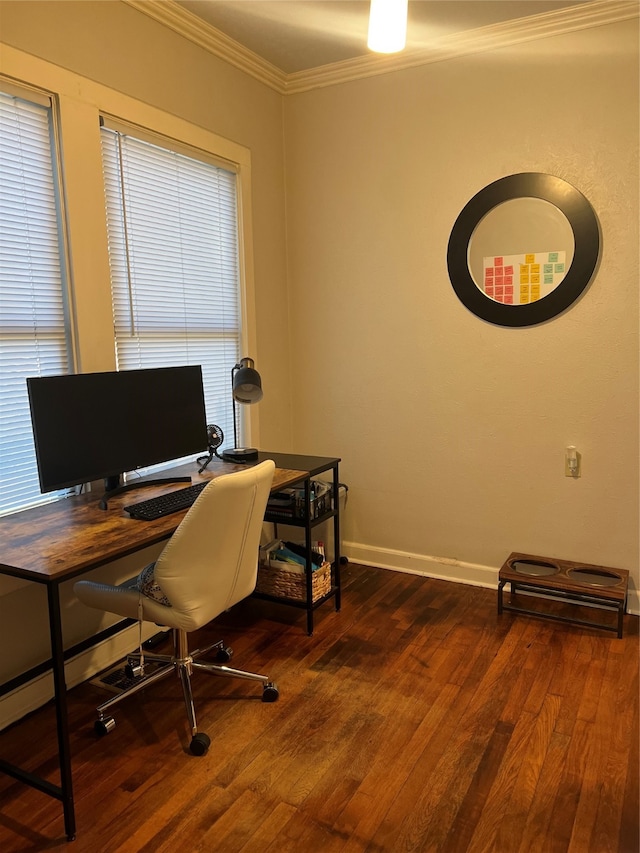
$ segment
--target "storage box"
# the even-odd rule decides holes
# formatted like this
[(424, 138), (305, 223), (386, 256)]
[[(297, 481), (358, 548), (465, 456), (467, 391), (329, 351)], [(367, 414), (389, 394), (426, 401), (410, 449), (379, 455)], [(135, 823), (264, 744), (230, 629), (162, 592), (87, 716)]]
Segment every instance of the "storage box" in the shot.
[[(305, 602), (307, 598), (306, 571), (302, 566), (296, 566), (273, 559), (270, 555), (280, 546), (280, 542), (274, 542), (260, 549), (260, 556), (256, 588), (256, 592), (271, 595), (277, 597), (297, 600)], [(331, 574), (331, 565), (328, 561), (312, 571), (312, 601), (314, 602), (330, 592), (332, 579)]]
[[(322, 542), (324, 552), (328, 560), (335, 563), (336, 555), (334, 543), (334, 519), (330, 517), (314, 525), (313, 530), (313, 538)], [(271, 522), (278, 521), (277, 536), (282, 540), (299, 541), (301, 534), (298, 520), (289, 520), (285, 517), (270, 517)], [(340, 483), (338, 492), (340, 519), (340, 524), (344, 522), (344, 515), (347, 504), (348, 489), (346, 485)], [(329, 483), (329, 495), (328, 499), (332, 509), (334, 510), (331, 485)], [(346, 558), (342, 558), (343, 562), (347, 562)]]
[[(279, 491), (270, 496), (267, 505), (267, 515), (281, 519), (284, 524), (288, 520), (303, 520), (307, 518), (307, 508), (305, 504), (305, 491), (301, 488), (291, 488)], [(310, 519), (314, 520), (331, 509), (331, 488), (329, 484), (320, 480), (311, 480), (310, 496), (308, 512)]]

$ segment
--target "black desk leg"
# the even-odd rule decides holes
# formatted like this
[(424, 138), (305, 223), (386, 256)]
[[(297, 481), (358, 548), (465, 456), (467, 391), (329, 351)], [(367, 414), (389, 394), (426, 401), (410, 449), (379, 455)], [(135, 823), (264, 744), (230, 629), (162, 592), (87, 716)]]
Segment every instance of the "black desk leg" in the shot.
[(74, 840), (76, 832), (72, 782), (66, 689), (59, 591), (58, 583), (47, 584), (48, 598), (50, 635), (52, 657), (59, 763), (61, 784), (60, 788), (63, 807), (65, 829), (68, 841)]
[(334, 508), (335, 512), (333, 520), (334, 531), (333, 529), (334, 552), (332, 556), (334, 561), (333, 577), (335, 588), (335, 610), (340, 612), (341, 606), (341, 579), (340, 575), (341, 559), (341, 541), (340, 518), (340, 490), (338, 466), (337, 463), (333, 468), (333, 490)]
[(306, 552), (305, 567), (306, 589), (307, 635), (312, 637), (314, 625), (313, 589), (312, 587), (312, 537), (310, 487), (310, 479), (308, 476), (304, 482), (304, 505), (307, 509), (305, 516), (305, 548)]

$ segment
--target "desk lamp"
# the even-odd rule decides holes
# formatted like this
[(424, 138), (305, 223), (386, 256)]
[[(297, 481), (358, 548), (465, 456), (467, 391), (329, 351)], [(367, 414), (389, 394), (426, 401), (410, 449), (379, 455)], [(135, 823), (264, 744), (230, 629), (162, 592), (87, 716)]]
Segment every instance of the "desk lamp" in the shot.
[(251, 404), (261, 401), (263, 394), (260, 375), (254, 367), (254, 361), (250, 358), (242, 358), (231, 370), (233, 407), (234, 446), (232, 450), (223, 451), (222, 456), (225, 461), (240, 463), (258, 460), (258, 452), (256, 448), (238, 447), (236, 403)]

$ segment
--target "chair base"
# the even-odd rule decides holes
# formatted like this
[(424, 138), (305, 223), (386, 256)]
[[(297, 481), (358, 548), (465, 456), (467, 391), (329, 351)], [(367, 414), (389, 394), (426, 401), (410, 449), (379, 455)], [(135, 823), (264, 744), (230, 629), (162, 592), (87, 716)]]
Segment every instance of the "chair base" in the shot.
[(115, 728), (115, 720), (111, 715), (111, 709), (122, 700), (161, 680), (172, 673), (176, 673), (180, 680), (191, 733), (190, 752), (195, 755), (205, 755), (211, 742), (207, 734), (198, 731), (190, 679), (194, 670), (220, 676), (231, 677), (260, 682), (263, 687), (262, 701), (267, 702), (277, 701), (279, 694), (277, 685), (264, 675), (235, 669), (222, 663), (204, 662), (200, 659), (217, 649), (217, 661), (230, 661), (233, 652), (221, 641), (188, 653), (186, 632), (173, 629), (174, 655), (144, 654), (144, 661), (161, 665), (147, 676), (140, 665), (141, 657), (140, 652), (128, 655), (127, 674), (139, 677), (137, 681), (117, 695), (110, 698), (97, 707), (98, 718), (93, 727), (98, 735), (106, 735)]

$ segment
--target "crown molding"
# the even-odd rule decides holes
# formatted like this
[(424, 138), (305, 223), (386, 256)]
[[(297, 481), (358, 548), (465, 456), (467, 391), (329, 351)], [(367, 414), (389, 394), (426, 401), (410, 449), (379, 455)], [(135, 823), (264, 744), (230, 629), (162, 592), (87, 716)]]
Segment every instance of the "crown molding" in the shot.
[(171, 0), (120, 0), (124, 3), (171, 29), (177, 33), (210, 53), (234, 66), (284, 95), (286, 87), (287, 74), (239, 43)]
[(526, 42), (637, 18), (640, 14), (639, 0), (594, 0), (569, 8), (532, 16), (517, 21), (493, 25), (436, 39), (425, 45), (388, 56), (372, 54), (303, 71), (287, 74), (180, 6), (173, 0), (121, 0), (126, 4), (150, 17), (281, 94), (294, 94), (473, 54), (508, 47)]
[(482, 52), (504, 48), (527, 42), (636, 18), (640, 15), (639, 0), (596, 0), (575, 7), (528, 17), (514, 22), (492, 25), (438, 39), (423, 47), (405, 50), (401, 53), (387, 56), (379, 55), (362, 57), (287, 75), (285, 88), (287, 95), (393, 72)]

